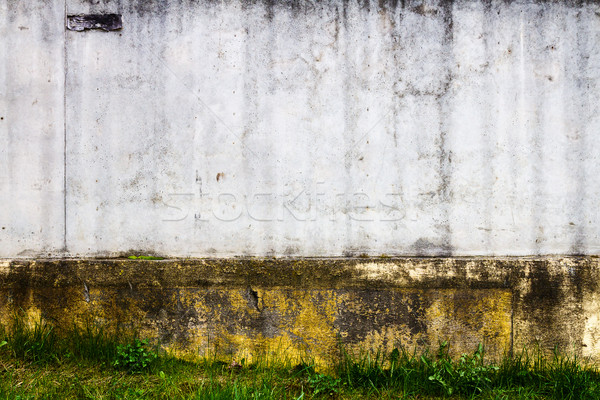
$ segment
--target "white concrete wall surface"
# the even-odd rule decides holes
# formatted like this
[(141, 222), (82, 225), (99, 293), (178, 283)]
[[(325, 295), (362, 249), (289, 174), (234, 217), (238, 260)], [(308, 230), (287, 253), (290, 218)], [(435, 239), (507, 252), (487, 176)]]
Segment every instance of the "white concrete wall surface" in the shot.
[(64, 250), (64, 130), (65, 126), (64, 109), (64, 5), (59, 2), (39, 0), (18, 1), (10, 0), (0, 0), (0, 257), (54, 255)]
[[(0, 0), (0, 257), (79, 256), (112, 256), (140, 253), (187, 257), (271, 256), (488, 255), (600, 254), (600, 5), (593, 1), (408, 0), (404, 1), (184, 1), (104, 0), (28, 1)], [(122, 13), (122, 31), (66, 31), (65, 14)]]

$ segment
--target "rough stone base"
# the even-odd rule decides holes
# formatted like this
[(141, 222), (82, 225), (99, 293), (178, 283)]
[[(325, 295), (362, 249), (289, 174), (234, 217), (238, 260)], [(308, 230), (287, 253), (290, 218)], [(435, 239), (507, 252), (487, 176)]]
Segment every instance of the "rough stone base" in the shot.
[(449, 340), (453, 354), (471, 351), (482, 341), (489, 355), (496, 357), (524, 346), (538, 345), (549, 350), (557, 346), (564, 351), (588, 357), (596, 361), (600, 359), (600, 283), (599, 259), (595, 257), (564, 257), (560, 258), (376, 258), (344, 259), (207, 259), (151, 261), (122, 259), (94, 260), (0, 260), (0, 309), (2, 322), (7, 323), (13, 311), (21, 309), (36, 317), (41, 316), (60, 326), (91, 320), (103, 325), (134, 330), (177, 352), (199, 354), (215, 351), (237, 357), (247, 357), (268, 351), (295, 356), (311, 356), (318, 362), (336, 354), (340, 343), (351, 350), (436, 347), (439, 341)]

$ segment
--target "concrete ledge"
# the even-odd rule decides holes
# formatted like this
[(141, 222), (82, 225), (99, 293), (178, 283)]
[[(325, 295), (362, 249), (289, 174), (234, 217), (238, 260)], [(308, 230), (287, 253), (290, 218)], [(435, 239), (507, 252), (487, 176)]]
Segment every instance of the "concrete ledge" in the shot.
[(241, 357), (272, 349), (298, 355), (309, 353), (318, 360), (336, 353), (339, 341), (352, 349), (435, 346), (439, 340), (450, 340), (455, 353), (470, 351), (481, 341), (494, 356), (535, 343), (549, 350), (555, 346), (596, 360), (600, 359), (600, 324), (599, 259), (595, 257), (545, 257), (541, 258), (370, 258), (348, 259), (204, 259), (155, 261), (118, 259), (0, 260), (0, 311), (5, 324), (13, 310), (22, 309), (34, 316), (43, 316), (60, 326), (90, 319), (103, 325), (135, 330), (176, 351), (202, 353), (215, 350)]

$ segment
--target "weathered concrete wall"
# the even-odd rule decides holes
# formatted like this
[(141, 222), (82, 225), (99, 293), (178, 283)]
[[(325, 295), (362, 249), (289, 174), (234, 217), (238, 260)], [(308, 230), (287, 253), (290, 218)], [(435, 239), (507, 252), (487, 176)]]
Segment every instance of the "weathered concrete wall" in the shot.
[[(438, 340), (450, 339), (459, 353), (484, 340), (491, 355), (537, 342), (600, 360), (599, 280), (600, 222), (600, 4), (595, 1), (309, 1), (223, 1), (67, 0), (62, 2), (0, 0), (0, 258), (0, 323), (19, 308), (62, 324), (89, 319), (106, 325), (134, 328), (174, 349), (208, 349), (214, 345), (235, 355), (272, 348), (323, 357), (336, 350), (336, 336), (353, 348), (435, 345)], [(113, 13), (122, 14), (122, 30), (66, 31), (67, 14)], [(135, 253), (156, 254), (180, 259), (156, 262), (93, 259)], [(446, 258), (387, 258), (391, 255), (442, 256)], [(536, 258), (483, 258), (534, 254)], [(551, 253), (586, 257), (547, 258)], [(372, 258), (317, 259), (361, 255)], [(277, 257), (239, 259), (232, 256)]]
[(383, 349), (389, 351), (401, 345), (408, 349), (434, 347), (442, 340), (450, 340), (453, 354), (473, 351), (479, 343), (485, 343), (488, 356), (499, 357), (506, 352), (539, 345), (541, 349), (551, 351), (556, 345), (562, 351), (587, 357), (600, 363), (600, 260), (594, 257), (536, 258), (442, 258), (274, 260), (270, 259), (146, 261), (118, 260), (25, 260), (0, 262), (0, 323), (6, 324), (14, 310), (25, 310), (32, 316), (42, 316), (60, 327), (90, 321), (107, 327), (135, 330), (175, 351), (200, 354), (216, 351), (242, 358), (273, 350), (293, 356), (311, 355), (319, 362), (338, 353), (340, 343), (352, 350)]
[[(600, 142), (596, 134), (600, 129), (600, 5), (591, 1), (352, 1), (100, 1), (68, 0), (64, 3), (0, 1), (0, 257), (119, 255), (132, 250), (174, 256), (225, 257), (237, 255), (313, 256), (376, 255), (480, 255), (597, 254), (600, 248)], [(122, 13), (123, 29), (119, 31), (65, 31), (65, 13)]]
[(15, 256), (58, 255), (64, 247), (64, 114), (64, 82), (65, 66), (63, 53), (64, 45), (64, 6), (57, 2), (38, 0), (24, 2), (0, 0), (0, 257)]

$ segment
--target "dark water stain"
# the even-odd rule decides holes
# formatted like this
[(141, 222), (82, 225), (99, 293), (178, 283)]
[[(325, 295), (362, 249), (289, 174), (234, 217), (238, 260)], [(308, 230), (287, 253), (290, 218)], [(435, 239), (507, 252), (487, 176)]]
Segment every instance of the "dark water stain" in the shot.
[[(155, 321), (160, 333), (160, 342), (167, 344), (176, 344), (182, 346), (189, 346), (192, 340), (192, 333), (189, 328), (191, 326), (196, 326), (201, 323), (202, 318), (195, 307), (191, 304), (186, 303), (180, 289), (174, 289), (152, 290), (144, 289), (138, 290), (133, 288), (133, 291), (125, 289), (118, 294), (119, 299), (133, 299), (135, 304), (138, 304), (143, 312), (146, 320)], [(219, 297), (218, 301), (223, 303), (227, 299), (223, 297)], [(129, 304), (126, 300), (125, 304)]]
[[(564, 290), (565, 276), (561, 274), (550, 274), (550, 264), (545, 259), (531, 262), (528, 273), (521, 275), (520, 282), (525, 283), (523, 292), (516, 290), (515, 295), (515, 306), (519, 314), (518, 319), (525, 322), (534, 329), (529, 335), (536, 336), (545, 337), (541, 345), (547, 347), (549, 343), (562, 347), (568, 345), (569, 339), (556, 330), (561, 326), (564, 326), (564, 319), (560, 315), (565, 306), (566, 296), (568, 292)], [(540, 332), (546, 332), (543, 336)], [(575, 321), (568, 323), (572, 325)]]
[(453, 250), (452, 246), (448, 243), (448, 239), (444, 237), (441, 242), (438, 240), (432, 240), (425, 238), (420, 238), (413, 243), (410, 248), (414, 255), (421, 257), (424, 256), (449, 256), (452, 254)]
[(156, 1), (151, 1), (137, 0), (129, 3), (127, 10), (128, 14), (135, 14), (141, 16), (157, 15), (166, 14), (170, 11), (175, 11), (176, 9), (174, 2)]
[(412, 336), (428, 332), (424, 313), (428, 305), (421, 293), (413, 291), (405, 292), (390, 290), (357, 290), (348, 293), (350, 300), (343, 302), (339, 307), (334, 324), (337, 330), (344, 333), (348, 342), (358, 342), (365, 339), (369, 333), (380, 331), (388, 327), (396, 327), (405, 326)]
[(398, 7), (398, 0), (378, 0), (378, 6), (380, 10), (385, 11), (395, 11)]
[(368, 13), (371, 11), (371, 7), (370, 0), (358, 0), (358, 2), (362, 9)]
[[(588, 139), (586, 132), (586, 121), (592, 118), (591, 114), (588, 118), (577, 119), (576, 136), (571, 140), (571, 144), (567, 151), (571, 158), (566, 160), (566, 166), (571, 173), (576, 186), (570, 218), (574, 232), (570, 249), (570, 253), (574, 255), (583, 255), (586, 250), (586, 223), (585, 200), (588, 196), (588, 175), (582, 160), (590, 159)], [(576, 88), (577, 95), (573, 110), (584, 110), (590, 114), (593, 109), (589, 101), (590, 97), (585, 93), (590, 90), (588, 80), (585, 71), (590, 71), (590, 59), (585, 50), (590, 48), (592, 39), (584, 30), (584, 24), (578, 25), (576, 36), (576, 54), (572, 58), (573, 62), (566, 64), (576, 68), (575, 74), (577, 83)], [(576, 19), (580, 20), (579, 13)]]
[(438, 173), (440, 182), (437, 190), (443, 219), (439, 222), (442, 224), (442, 247), (450, 250), (450, 254), (444, 255), (451, 255), (452, 232), (450, 220), (450, 210), (452, 202), (451, 170), (452, 156), (452, 152), (448, 145), (448, 136), (449, 130), (447, 116), (451, 115), (448, 96), (452, 87), (454, 62), (453, 51), (452, 52), (454, 38), (453, 29), (453, 1), (442, 1), (440, 4), (441, 12), (441, 16), (444, 26), (444, 35), (443, 40), (447, 54), (445, 58), (446, 66), (446, 78), (442, 85), (443, 89), (440, 95), (436, 97), (440, 118), (440, 129), (438, 145), (439, 149), (439, 158)]
[[(482, 176), (481, 180), (485, 186), (484, 193), (484, 202), (482, 227), (483, 231), (482, 246), (485, 249), (491, 249), (493, 233), (492, 225), (493, 205), (493, 198), (495, 178), (494, 162), (490, 162), (482, 171)], [(492, 111), (496, 95), (491, 91), (486, 91), (483, 96), (487, 105), (483, 109), (484, 127), (485, 131), (482, 134), (482, 148), (481, 155), (482, 165), (486, 164), (486, 160), (495, 160), (498, 155), (494, 151), (494, 146), (493, 144), (496, 140), (496, 122), (500, 117)], [(484, 23), (482, 31), (482, 38), (484, 49), (485, 59), (489, 60), (494, 58), (494, 50), (490, 43), (490, 37), (496, 28), (495, 24), (496, 18), (495, 10), (493, 7), (492, 0), (483, 0), (484, 4)], [(492, 73), (486, 76), (486, 85), (493, 87), (494, 83)]]
[(560, 289), (562, 285), (562, 280), (551, 276), (548, 269), (548, 263), (544, 261), (534, 263), (530, 276), (528, 277), (530, 284), (530, 290), (524, 297), (524, 301), (531, 306), (531, 311), (535, 311), (545, 308), (543, 306), (559, 304), (562, 299), (562, 292)]
[[(548, 100), (541, 96), (536, 96), (532, 101), (534, 110), (533, 117), (533, 127), (530, 132), (531, 137), (529, 145), (529, 159), (531, 174), (532, 198), (530, 202), (531, 214), (533, 221), (533, 227), (531, 235), (532, 245), (534, 249), (534, 254), (538, 255), (543, 252), (543, 248), (547, 238), (547, 233), (544, 225), (545, 215), (548, 210), (548, 204), (544, 199), (546, 198), (545, 187), (547, 181), (544, 166), (547, 156), (545, 153), (545, 143), (548, 140), (546, 131), (549, 127), (545, 126), (544, 121), (547, 120), (549, 112), (545, 106)], [(543, 47), (546, 41), (546, 33), (547, 29), (544, 16), (545, 11), (542, 7), (539, 11), (539, 17), (533, 22), (533, 26), (530, 33), (526, 39), (529, 45), (528, 48), (533, 49)], [(531, 85), (538, 87), (526, 88), (529, 90), (535, 90), (539, 88), (539, 84), (534, 81)], [(531, 51), (525, 50), (525, 57), (532, 58)]]

